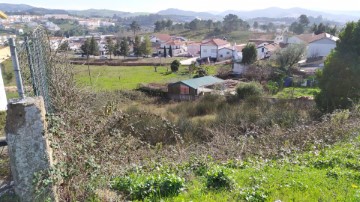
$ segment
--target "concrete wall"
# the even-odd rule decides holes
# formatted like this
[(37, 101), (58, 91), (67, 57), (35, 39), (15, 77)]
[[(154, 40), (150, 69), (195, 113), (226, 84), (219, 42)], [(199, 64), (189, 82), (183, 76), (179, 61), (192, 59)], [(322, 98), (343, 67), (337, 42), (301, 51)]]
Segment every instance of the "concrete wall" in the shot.
[(8, 144), (8, 148), (10, 160), (10, 165), (14, 183), (15, 192), (23, 202), (38, 201), (42, 201), (49, 197), (53, 201), (57, 201), (56, 192), (54, 187), (46, 187), (42, 193), (35, 193), (34, 180), (34, 174), (45, 171), (46, 172), (52, 165), (52, 152), (50, 148), (46, 133), (45, 107), (42, 97), (38, 97), (34, 98), (26, 98), (20, 101), (13, 103), (9, 103), (8, 107), (5, 131), (6, 131), (6, 139)]

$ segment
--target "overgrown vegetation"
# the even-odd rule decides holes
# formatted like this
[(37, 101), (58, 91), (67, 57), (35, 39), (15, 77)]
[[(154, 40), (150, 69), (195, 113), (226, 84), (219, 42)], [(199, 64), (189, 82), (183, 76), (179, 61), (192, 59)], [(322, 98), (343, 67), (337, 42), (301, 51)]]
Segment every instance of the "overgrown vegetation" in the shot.
[(337, 45), (333, 52), (327, 57), (322, 74), (318, 74), (319, 78), (319, 85), (321, 92), (316, 97), (316, 101), (319, 109), (325, 112), (331, 112), (336, 109), (346, 109), (351, 107), (355, 104), (360, 101), (360, 74), (359, 55), (360, 49), (357, 45), (360, 39), (360, 21), (348, 23), (339, 36), (340, 39), (337, 43)]

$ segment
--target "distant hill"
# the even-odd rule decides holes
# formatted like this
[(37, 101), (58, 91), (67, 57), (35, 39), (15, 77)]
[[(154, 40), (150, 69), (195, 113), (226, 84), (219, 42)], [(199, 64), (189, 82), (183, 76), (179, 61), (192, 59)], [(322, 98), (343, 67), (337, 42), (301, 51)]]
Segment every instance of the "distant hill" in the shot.
[(53, 9), (39, 8), (33, 8), (23, 11), (28, 13), (42, 15), (49, 14), (68, 14), (68, 12), (64, 10), (57, 9)]
[(4, 3), (0, 3), (0, 10), (4, 12), (20, 12), (28, 10), (34, 8), (34, 7), (29, 5), (23, 4), (12, 4)]
[(212, 14), (207, 12), (202, 12), (188, 11), (172, 8), (171, 8), (157, 12), (157, 14), (162, 15), (172, 15), (185, 16), (197, 18), (206, 19), (218, 19), (222, 18), (221, 16)]
[(112, 17), (115, 15), (119, 17), (124, 17), (133, 16), (133, 14), (129, 12), (118, 11), (105, 9), (89, 9), (85, 10), (68, 10), (69, 13), (73, 15), (88, 17)]
[(47, 14), (67, 14), (67, 11), (59, 9), (50, 9), (34, 7), (29, 5), (23, 4), (14, 4), (0, 3), (0, 10), (5, 12), (8, 13), (25, 13), (42, 15)]
[(275, 7), (270, 7), (270, 8), (248, 11), (240, 11), (230, 10), (220, 13), (220, 15), (224, 16), (231, 13), (237, 15), (241, 18), (247, 19), (251, 18), (264, 17), (275, 18), (294, 17), (296, 18), (303, 14), (314, 17), (321, 16), (330, 20), (335, 20), (340, 22), (344, 22), (357, 19), (357, 17), (350, 15), (342, 15), (323, 12), (310, 10), (301, 8), (292, 8), (286, 9)]

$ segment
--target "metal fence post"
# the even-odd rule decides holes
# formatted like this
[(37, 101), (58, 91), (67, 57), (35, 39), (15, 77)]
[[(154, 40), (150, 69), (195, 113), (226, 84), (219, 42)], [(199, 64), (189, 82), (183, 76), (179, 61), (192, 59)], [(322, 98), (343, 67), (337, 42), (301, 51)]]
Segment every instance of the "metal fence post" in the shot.
[(39, 96), (38, 91), (35, 80), (35, 75), (33, 66), (31, 57), (31, 53), (29, 45), (29, 40), (27, 36), (25, 38), (25, 45), (27, 53), (29, 66), (30, 70), (30, 71), (32, 82), (34, 94), (35, 96)]
[(16, 80), (17, 88), (20, 99), (24, 99), (25, 98), (24, 89), (22, 82), (21, 74), (20, 70), (18, 57), (16, 49), (16, 46), (13, 38), (9, 38), (9, 43), (12, 60)]

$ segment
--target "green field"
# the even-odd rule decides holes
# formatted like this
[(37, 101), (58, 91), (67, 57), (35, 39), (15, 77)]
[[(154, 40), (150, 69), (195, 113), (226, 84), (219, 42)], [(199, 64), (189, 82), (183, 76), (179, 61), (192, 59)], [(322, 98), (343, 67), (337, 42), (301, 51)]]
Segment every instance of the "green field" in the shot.
[(315, 94), (320, 92), (320, 89), (318, 88), (299, 87), (287, 87), (289, 88), (285, 88), (276, 94), (274, 97), (278, 98), (287, 99), (297, 98), (304, 97), (309, 97), (313, 98)]
[[(157, 72), (155, 72), (153, 66), (136, 66), (132, 67), (128, 66), (90, 66), (90, 70), (92, 83), (92, 87), (97, 90), (115, 90), (124, 89), (128, 90), (137, 88), (138, 84), (155, 83), (164, 83), (175, 82), (181, 80), (189, 79), (190, 77), (186, 69), (188, 67), (180, 67), (180, 70), (176, 73), (170, 72), (170, 67), (157, 67)], [(76, 65), (75, 68), (75, 78), (80, 85), (90, 86), (90, 80), (89, 75), (88, 66), (84, 65)], [(211, 65), (208, 69), (209, 74), (215, 74), (217, 68)]]

